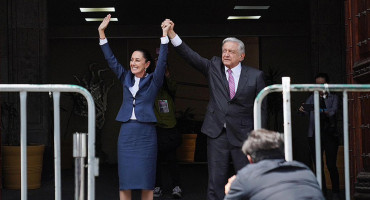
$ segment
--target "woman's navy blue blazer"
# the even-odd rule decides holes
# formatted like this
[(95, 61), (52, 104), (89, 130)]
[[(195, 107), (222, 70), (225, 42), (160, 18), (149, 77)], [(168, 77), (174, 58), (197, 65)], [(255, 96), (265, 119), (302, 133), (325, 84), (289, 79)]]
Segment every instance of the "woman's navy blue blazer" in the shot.
[(131, 118), (133, 107), (135, 107), (135, 115), (138, 121), (143, 122), (157, 122), (154, 111), (154, 104), (155, 100), (158, 90), (162, 87), (165, 71), (167, 60), (168, 44), (160, 44), (160, 52), (156, 68), (153, 73), (148, 74), (147, 76), (141, 79), (139, 85), (139, 89), (136, 94), (135, 99), (128, 88), (133, 86), (135, 81), (134, 76), (131, 71), (124, 68), (118, 61), (110, 48), (108, 43), (105, 44), (101, 46), (102, 50), (107, 61), (109, 66), (117, 76), (119, 80), (123, 86), (123, 101), (120, 109), (117, 115), (116, 119), (117, 121), (126, 122)]

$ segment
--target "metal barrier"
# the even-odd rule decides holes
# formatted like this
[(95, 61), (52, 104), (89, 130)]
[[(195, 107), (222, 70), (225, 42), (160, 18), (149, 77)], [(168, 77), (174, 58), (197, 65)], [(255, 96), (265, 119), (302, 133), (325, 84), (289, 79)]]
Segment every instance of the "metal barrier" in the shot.
[(20, 92), (21, 134), (20, 142), (21, 148), (21, 200), (27, 200), (27, 131), (27, 92), (52, 92), (54, 105), (54, 153), (55, 175), (55, 200), (61, 200), (61, 184), (60, 139), (60, 108), (59, 104), (60, 100), (60, 92), (74, 92), (82, 94), (86, 98), (88, 106), (88, 158), (87, 162), (88, 174), (88, 187), (87, 194), (88, 200), (95, 200), (95, 178), (98, 174), (98, 160), (95, 156), (95, 108), (94, 101), (90, 93), (83, 87), (75, 85), (44, 85), (22, 84), (0, 84), (0, 92)]
[(292, 147), (291, 120), (291, 114), (290, 110), (291, 106), (290, 96), (290, 92), (314, 92), (314, 102), (315, 124), (315, 135), (319, 137), (315, 137), (316, 165), (316, 177), (321, 188), (322, 184), (321, 159), (320, 123), (319, 106), (319, 91), (343, 92), (343, 128), (344, 150), (345, 180), (345, 196), (346, 200), (350, 200), (350, 187), (349, 164), (349, 147), (348, 124), (348, 96), (347, 92), (370, 92), (370, 84), (298, 84), (294, 84), (290, 85), (290, 77), (283, 77), (282, 81), (282, 85), (278, 84), (265, 87), (257, 96), (254, 103), (254, 129), (261, 129), (261, 109), (262, 101), (269, 93), (276, 92), (283, 92), (284, 125), (285, 158), (288, 162), (293, 160)]

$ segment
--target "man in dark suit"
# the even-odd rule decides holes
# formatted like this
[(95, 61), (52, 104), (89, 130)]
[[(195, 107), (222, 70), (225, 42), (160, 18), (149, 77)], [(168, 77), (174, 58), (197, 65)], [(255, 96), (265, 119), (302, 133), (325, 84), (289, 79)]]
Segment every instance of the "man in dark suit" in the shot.
[[(171, 23), (171, 27), (168, 35), (177, 52), (193, 67), (202, 73), (208, 80), (210, 92), (210, 98), (202, 128), (202, 132), (207, 135), (207, 152), (209, 179), (208, 186), (207, 199), (214, 200), (224, 198), (224, 187), (228, 177), (230, 158), (232, 161), (236, 172), (247, 164), (248, 160), (243, 154), (240, 149), (243, 143), (247, 138), (249, 132), (253, 130), (253, 106), (255, 97), (265, 86), (265, 84), (262, 72), (251, 67), (240, 65), (245, 56), (245, 48), (243, 42), (235, 38), (227, 38), (223, 41), (222, 48), (222, 58), (216, 56), (209, 60), (201, 56), (186, 45), (174, 31), (174, 24), (171, 20), (166, 20), (162, 23)], [(266, 111), (265, 104), (262, 109)], [(264, 117), (262, 124), (266, 121)], [(266, 117), (266, 114), (261, 115)]]

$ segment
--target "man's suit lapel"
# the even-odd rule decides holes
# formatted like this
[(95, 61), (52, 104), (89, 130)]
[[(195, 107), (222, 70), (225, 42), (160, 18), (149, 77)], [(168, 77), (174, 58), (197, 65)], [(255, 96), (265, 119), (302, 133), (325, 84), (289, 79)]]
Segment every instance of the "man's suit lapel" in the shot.
[(242, 65), (241, 68), (241, 73), (239, 78), (238, 87), (235, 95), (234, 98), (237, 98), (240, 94), (241, 92), (239, 91), (243, 91), (244, 88), (249, 78), (247, 73), (248, 69), (248, 68)]
[(231, 96), (228, 94), (230, 94), (228, 81), (226, 77), (225, 68), (225, 67), (222, 63), (221, 61), (220, 75), (221, 74), (222, 79), (222, 83), (225, 89), (224, 91), (226, 91), (226, 95), (229, 96)]

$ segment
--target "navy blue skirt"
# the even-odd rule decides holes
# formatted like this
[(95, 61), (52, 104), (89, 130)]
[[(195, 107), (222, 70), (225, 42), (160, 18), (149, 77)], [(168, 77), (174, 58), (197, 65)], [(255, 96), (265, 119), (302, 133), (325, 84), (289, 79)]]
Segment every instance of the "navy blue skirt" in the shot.
[(157, 148), (157, 140), (156, 131), (154, 123), (145, 123), (134, 120), (127, 121), (129, 122), (122, 123), (118, 140), (118, 163), (119, 185), (119, 190), (126, 190), (139, 189), (150, 190), (154, 189), (155, 183), (156, 168)]

